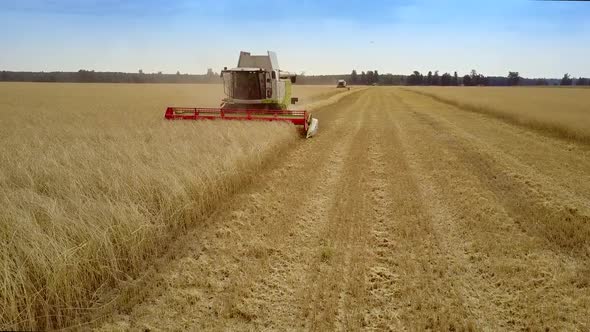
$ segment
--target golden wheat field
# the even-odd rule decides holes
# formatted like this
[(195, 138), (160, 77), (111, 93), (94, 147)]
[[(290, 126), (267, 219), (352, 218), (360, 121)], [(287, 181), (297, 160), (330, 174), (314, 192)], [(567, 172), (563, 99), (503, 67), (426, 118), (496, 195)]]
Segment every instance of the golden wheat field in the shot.
[[(448, 331), (551, 330), (590, 330), (590, 150), (587, 127), (578, 126), (590, 120), (583, 103), (590, 104), (590, 90), (465, 88), (450, 89), (374, 87), (341, 93), (330, 87), (295, 86), (295, 92), (320, 121), (320, 132), (310, 140), (301, 139), (292, 126), (268, 123), (214, 122), (165, 122), (161, 115), (167, 104), (215, 106), (221, 97), (220, 85), (88, 85), (0, 84), (0, 250), (0, 327), (7, 329), (47, 329), (65, 327), (103, 331), (188, 330), (415, 330)], [(568, 135), (532, 123), (553, 123), (576, 134)]]
[(499, 117), (517, 124), (525, 125), (535, 129), (552, 133), (562, 137), (575, 139), (590, 142), (590, 89), (579, 87), (574, 88), (568, 87), (561, 88), (537, 87), (521, 87), (517, 88), (505, 87), (488, 87), (484, 88), (478, 87), (467, 88), (443, 87), (423, 87), (408, 89), (425, 94), (459, 107), (485, 113)]
[[(85, 312), (100, 293), (122, 280), (141, 272), (150, 257), (161, 253), (173, 237), (200, 218), (227, 194), (251, 180), (268, 155), (275, 154), (298, 138), (294, 127), (280, 124), (240, 123), (170, 123), (163, 120), (163, 112), (168, 105), (193, 106), (217, 106), (222, 98), (222, 87), (218, 85), (115, 85), (39, 84), (0, 84), (0, 241), (2, 245), (0, 253), (0, 327), (34, 329), (60, 327)], [(326, 98), (333, 89), (303, 86), (295, 89), (303, 102)]]

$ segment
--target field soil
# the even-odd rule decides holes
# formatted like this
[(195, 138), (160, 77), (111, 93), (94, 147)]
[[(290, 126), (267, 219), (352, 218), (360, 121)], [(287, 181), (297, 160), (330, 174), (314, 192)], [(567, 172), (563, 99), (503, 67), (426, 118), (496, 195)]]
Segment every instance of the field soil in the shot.
[(261, 330), (446, 330), (590, 330), (590, 147), (582, 142), (561, 139), (481, 113), (467, 111), (403, 89), (375, 87), (351, 94), (315, 112), (320, 121), (320, 133), (311, 140), (302, 140), (264, 166), (252, 183), (228, 198), (206, 219), (177, 240), (156, 266), (146, 285), (130, 303), (94, 327), (99, 330)]

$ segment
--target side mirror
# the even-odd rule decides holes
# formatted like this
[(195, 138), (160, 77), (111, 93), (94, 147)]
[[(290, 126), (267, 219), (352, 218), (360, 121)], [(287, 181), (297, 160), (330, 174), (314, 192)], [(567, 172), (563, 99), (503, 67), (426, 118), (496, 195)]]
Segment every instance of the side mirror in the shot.
[(292, 76), (290, 77), (291, 83), (296, 83), (296, 76)]

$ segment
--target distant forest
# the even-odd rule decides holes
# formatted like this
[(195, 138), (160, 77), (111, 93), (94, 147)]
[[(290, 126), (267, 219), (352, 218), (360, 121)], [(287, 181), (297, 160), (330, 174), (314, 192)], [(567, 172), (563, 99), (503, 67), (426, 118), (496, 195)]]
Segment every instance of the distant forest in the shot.
[(419, 86), (531, 86), (556, 85), (570, 86), (572, 85), (581, 86), (586, 86), (590, 85), (590, 79), (581, 77), (576, 79), (569, 74), (565, 74), (562, 79), (550, 78), (524, 78), (520, 76), (519, 72), (509, 72), (505, 77), (499, 76), (486, 76), (477, 72), (476, 70), (472, 70), (469, 74), (461, 76), (456, 72), (452, 74), (448, 73), (439, 74), (439, 71), (430, 71), (425, 75), (417, 71), (409, 75), (379, 74), (377, 70), (358, 73), (355, 69), (351, 74), (347, 75), (298, 76), (298, 82), (305, 84), (334, 84), (339, 79), (345, 79), (349, 84), (358, 85), (396, 85)]
[[(430, 71), (425, 74), (415, 71), (409, 75), (380, 74), (377, 70), (373, 71), (364, 71), (358, 72), (354, 69), (351, 74), (333, 75), (308, 75), (302, 74), (297, 77), (297, 84), (335, 85), (338, 80), (342, 79), (353, 85), (399, 85), (422, 86), (522, 86), (563, 85), (590, 86), (590, 79), (581, 77), (575, 78), (566, 73), (561, 79), (549, 78), (522, 78), (518, 72), (509, 72), (505, 77), (497, 76), (486, 76), (473, 69), (469, 74), (461, 76), (456, 72), (439, 74), (439, 71)], [(141, 70), (136, 73), (110, 72), (98, 72), (87, 70), (80, 70), (76, 72), (24, 72), (0, 71), (0, 81), (7, 82), (52, 82), (75, 83), (222, 83), (219, 74), (210, 69), (204, 74), (183, 74), (179, 72), (175, 74), (151, 73), (145, 73)]]
[(0, 81), (9, 82), (50, 82), (73, 83), (220, 83), (221, 79), (218, 74), (214, 73), (211, 69), (205, 74), (198, 75), (175, 73), (177, 74), (149, 73), (145, 73), (141, 70), (137, 73), (109, 72), (98, 72), (86, 70), (80, 70), (77, 72), (22, 72), (0, 71)]

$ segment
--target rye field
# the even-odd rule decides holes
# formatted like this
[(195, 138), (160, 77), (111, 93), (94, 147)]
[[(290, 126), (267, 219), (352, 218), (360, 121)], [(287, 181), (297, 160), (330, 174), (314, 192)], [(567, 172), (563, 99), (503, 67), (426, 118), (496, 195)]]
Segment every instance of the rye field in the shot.
[(590, 124), (590, 89), (532, 88), (429, 88), (373, 87), (339, 91), (332, 87), (295, 86), (294, 94), (320, 121), (319, 135), (305, 141), (291, 125), (253, 122), (167, 122), (162, 119), (165, 106), (217, 106), (223, 94), (221, 85), (0, 84), (0, 272), (0, 328), (5, 329), (50, 329), (66, 327), (104, 331), (149, 330), (490, 330), (590, 330)]
[[(297, 139), (296, 128), (282, 124), (237, 123), (166, 122), (163, 118), (165, 108), (171, 104), (185, 106), (218, 106), (224, 90), (218, 85), (158, 85), (44, 84), (24, 83), (20, 84), (0, 84), (0, 241), (3, 245), (0, 253), (1, 327), (33, 329), (61, 327), (84, 312), (103, 290), (141, 271), (152, 256), (157, 255), (174, 236), (198, 220), (226, 195), (249, 182), (266, 159)], [(295, 91), (304, 103), (328, 97), (332, 90), (324, 87), (298, 87)]]

